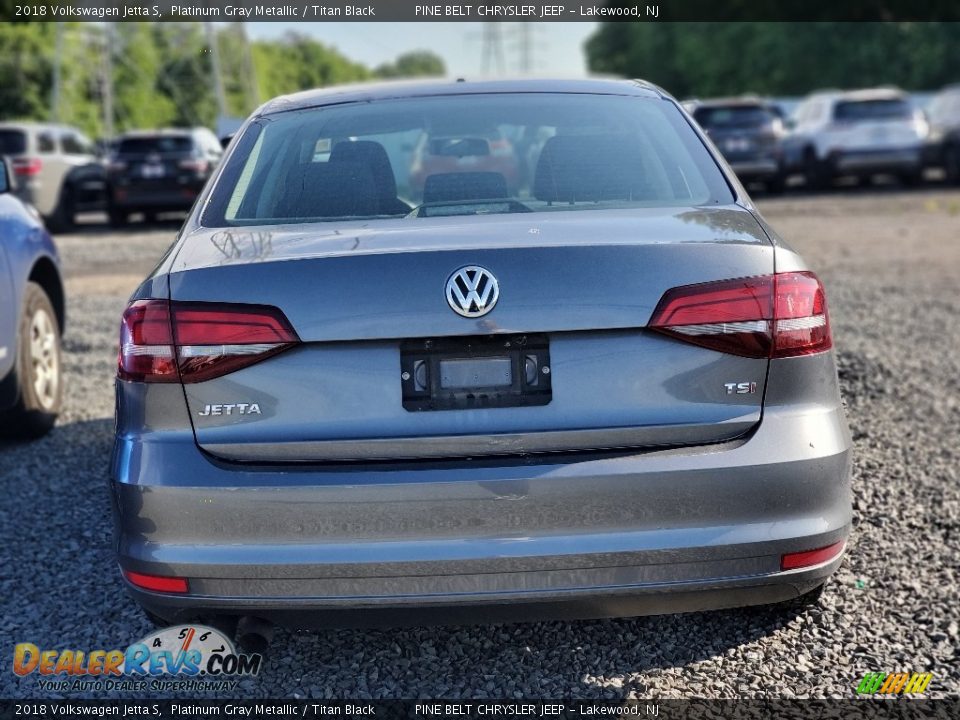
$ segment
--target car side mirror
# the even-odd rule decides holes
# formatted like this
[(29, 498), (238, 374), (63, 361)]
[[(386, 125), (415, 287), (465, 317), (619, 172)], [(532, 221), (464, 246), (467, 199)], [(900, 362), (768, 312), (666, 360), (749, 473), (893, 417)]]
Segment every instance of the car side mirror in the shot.
[(0, 163), (0, 194), (11, 193), (15, 187), (15, 177), (12, 165), (8, 158), (3, 157)]

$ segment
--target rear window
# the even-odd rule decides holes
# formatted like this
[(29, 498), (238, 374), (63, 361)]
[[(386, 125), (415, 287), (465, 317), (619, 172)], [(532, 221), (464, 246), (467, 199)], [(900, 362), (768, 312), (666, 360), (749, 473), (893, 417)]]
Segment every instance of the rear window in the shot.
[(899, 99), (886, 99), (882, 100), (844, 101), (837, 103), (834, 110), (834, 118), (839, 121), (845, 121), (849, 122), (883, 120), (908, 119), (912, 116), (912, 108), (907, 101)]
[(27, 138), (25, 132), (14, 130), (0, 130), (0, 155), (18, 155), (27, 152)]
[(762, 127), (773, 123), (777, 118), (776, 114), (771, 110), (763, 106), (746, 106), (741, 105), (725, 107), (718, 106), (697, 108), (694, 113), (694, 117), (703, 128), (745, 128)]
[(118, 153), (123, 154), (178, 153), (190, 152), (193, 148), (192, 138), (188, 136), (161, 136), (157, 137), (147, 137), (125, 138), (120, 141), (118, 147)]
[(421, 98), (345, 104), (279, 113), (256, 119), (236, 142), (236, 148), (217, 185), (202, 221), (209, 226), (242, 225), (409, 216), (413, 220), (424, 217), (529, 212), (560, 212), (625, 207), (689, 206), (732, 202), (732, 194), (716, 164), (676, 106), (660, 99), (580, 94), (489, 94)]

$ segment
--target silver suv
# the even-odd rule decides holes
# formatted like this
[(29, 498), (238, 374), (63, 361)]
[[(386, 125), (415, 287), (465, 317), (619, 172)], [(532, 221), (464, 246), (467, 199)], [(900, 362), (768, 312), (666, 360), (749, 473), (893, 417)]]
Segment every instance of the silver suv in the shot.
[(78, 212), (101, 210), (105, 203), (105, 172), (96, 155), (93, 143), (77, 129), (65, 126), (23, 122), (19, 123), (0, 123), (0, 154), (10, 158), (17, 178), (18, 196), (38, 210), (51, 230), (63, 231), (71, 228)]
[(920, 180), (923, 168), (923, 152), (928, 126), (922, 112), (913, 107), (908, 96), (898, 89), (880, 88), (844, 92), (832, 91), (813, 94), (801, 103), (794, 115), (794, 130), (785, 143), (785, 151), (789, 167), (804, 174), (808, 187), (822, 188), (840, 176), (870, 177), (879, 174), (893, 174), (909, 185)]

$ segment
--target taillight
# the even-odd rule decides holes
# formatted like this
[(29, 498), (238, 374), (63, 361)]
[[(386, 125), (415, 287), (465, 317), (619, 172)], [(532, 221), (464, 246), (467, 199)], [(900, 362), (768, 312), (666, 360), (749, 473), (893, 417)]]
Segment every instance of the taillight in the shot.
[(184, 159), (179, 162), (179, 167), (182, 169), (195, 172), (199, 174), (205, 173), (209, 169), (209, 164), (207, 160), (199, 159)]
[(23, 177), (30, 177), (38, 175), (42, 169), (43, 162), (40, 158), (32, 157), (34, 158), (16, 158), (12, 160), (12, 164), (15, 175)]
[(267, 306), (232, 304), (171, 302), (163, 300), (140, 300), (130, 305), (124, 313), (121, 328), (118, 374), (119, 379), (143, 382), (198, 382), (221, 376), (256, 363), (299, 342), (299, 338), (279, 309)]
[(789, 272), (769, 275), (711, 282), (674, 288), (664, 294), (647, 327), (651, 329), (703, 347), (741, 356), (781, 358), (823, 352), (832, 346), (825, 296), (822, 285), (812, 272)]

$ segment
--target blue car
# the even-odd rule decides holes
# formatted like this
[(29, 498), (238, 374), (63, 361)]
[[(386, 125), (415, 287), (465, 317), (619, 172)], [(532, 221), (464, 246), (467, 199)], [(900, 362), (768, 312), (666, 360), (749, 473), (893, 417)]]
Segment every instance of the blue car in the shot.
[(14, 174), (8, 161), (0, 162), (0, 299), (0, 437), (37, 438), (52, 429), (61, 407), (63, 395), (61, 341), (65, 318), (65, 299), (57, 249), (35, 210), (14, 196)]

